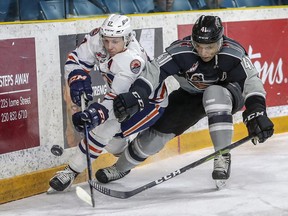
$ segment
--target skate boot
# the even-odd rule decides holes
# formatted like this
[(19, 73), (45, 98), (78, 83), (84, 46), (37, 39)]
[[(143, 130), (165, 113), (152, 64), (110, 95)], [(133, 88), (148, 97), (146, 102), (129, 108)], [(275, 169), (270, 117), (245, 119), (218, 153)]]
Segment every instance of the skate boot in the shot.
[(68, 190), (79, 173), (78, 173), (74, 171), (68, 166), (66, 166), (64, 170), (60, 171), (57, 172), (55, 176), (51, 178), (49, 184), (51, 188), (48, 189), (47, 193), (51, 192), (54, 190), (55, 191), (64, 191)]
[(212, 173), (212, 178), (215, 180), (217, 189), (220, 189), (226, 186), (226, 181), (230, 176), (231, 155), (230, 153), (229, 153), (228, 153), (221, 155), (217, 155), (214, 159), (214, 169)]
[(115, 164), (111, 166), (106, 168), (100, 169), (97, 171), (95, 175), (97, 180), (101, 183), (106, 183), (120, 179), (127, 175), (130, 171), (130, 170), (123, 172), (118, 171), (116, 168), (116, 164)]

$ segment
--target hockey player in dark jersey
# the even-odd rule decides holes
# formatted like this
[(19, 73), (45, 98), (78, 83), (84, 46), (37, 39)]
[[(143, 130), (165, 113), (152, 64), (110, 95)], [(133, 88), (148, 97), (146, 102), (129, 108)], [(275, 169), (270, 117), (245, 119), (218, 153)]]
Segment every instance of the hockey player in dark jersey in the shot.
[[(146, 75), (138, 78), (128, 93), (120, 94), (114, 101), (114, 109), (115, 115), (122, 119), (131, 115), (129, 112), (138, 108), (137, 100), (133, 95), (134, 91), (141, 92), (141, 96), (145, 90), (147, 96), (152, 91), (151, 87), (163, 82), (167, 77), (172, 75), (180, 83), (180, 88), (172, 92), (169, 96), (169, 104), (163, 115), (153, 126), (139, 134), (130, 144), (113, 166), (98, 170), (96, 174), (97, 180), (104, 183), (122, 178), (117, 172), (130, 170), (142, 162), (148, 157), (160, 151), (169, 140), (181, 134), (204, 117), (208, 117), (209, 132), (216, 151), (231, 144), (233, 133), (233, 114), (241, 109), (245, 105), (245, 110), (242, 115), (250, 136), (254, 136), (252, 143), (263, 142), (273, 135), (273, 123), (267, 116), (266, 109), (265, 90), (256, 70), (243, 47), (237, 42), (223, 35), (224, 29), (220, 18), (216, 16), (206, 16), (202, 15), (196, 22), (193, 28), (191, 36), (176, 42), (169, 46), (164, 53), (152, 62), (155, 66), (153, 71), (148, 71)], [(215, 157), (212, 178), (219, 181), (228, 179), (230, 174), (231, 154), (227, 153), (222, 155)]]

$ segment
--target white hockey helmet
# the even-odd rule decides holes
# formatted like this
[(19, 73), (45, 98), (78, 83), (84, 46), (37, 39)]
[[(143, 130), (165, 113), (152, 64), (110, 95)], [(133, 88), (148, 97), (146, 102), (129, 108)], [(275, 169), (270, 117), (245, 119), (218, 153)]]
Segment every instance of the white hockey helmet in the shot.
[(103, 38), (104, 36), (111, 37), (123, 37), (125, 44), (127, 47), (131, 39), (132, 33), (133, 29), (132, 31), (131, 25), (130, 18), (124, 15), (121, 15), (111, 14), (104, 22), (101, 27), (100, 30), (100, 34)]

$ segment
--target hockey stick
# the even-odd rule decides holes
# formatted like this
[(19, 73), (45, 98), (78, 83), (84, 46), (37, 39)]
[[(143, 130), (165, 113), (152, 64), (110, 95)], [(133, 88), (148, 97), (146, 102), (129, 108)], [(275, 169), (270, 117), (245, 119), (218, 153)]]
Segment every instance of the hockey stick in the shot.
[[(92, 181), (92, 168), (90, 155), (90, 151), (88, 141), (88, 132), (87, 125), (85, 122), (84, 127), (84, 140), (83, 140), (85, 144), (86, 152), (87, 166), (88, 174), (88, 178), (89, 182)], [(91, 200), (92, 207), (95, 207), (94, 192), (93, 188), (89, 183), (90, 188)], [(84, 111), (86, 107), (86, 104), (83, 93), (81, 96), (81, 108), (82, 112)]]
[(93, 206), (92, 201), (91, 195), (82, 188), (80, 186), (76, 186), (76, 194), (80, 199), (88, 204), (88, 205)]
[(143, 191), (153, 187), (171, 179), (183, 173), (192, 168), (194, 168), (212, 159), (217, 155), (222, 154), (224, 154), (237, 147), (251, 139), (251, 137), (247, 136), (236, 142), (211, 154), (200, 159), (192, 163), (173, 172), (158, 179), (147, 184), (130, 191), (120, 191), (107, 188), (97, 183), (97, 181), (93, 180), (89, 180), (89, 184), (95, 189), (100, 192), (106, 195), (117, 198), (126, 199), (131, 197)]

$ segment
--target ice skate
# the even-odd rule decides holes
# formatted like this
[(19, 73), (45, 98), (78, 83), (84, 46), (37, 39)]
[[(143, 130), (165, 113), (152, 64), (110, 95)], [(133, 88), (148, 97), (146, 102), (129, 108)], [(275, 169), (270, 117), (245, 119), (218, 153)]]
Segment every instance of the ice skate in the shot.
[(63, 191), (67, 191), (71, 186), (73, 182), (79, 173), (73, 171), (68, 165), (64, 170), (60, 171), (57, 172), (55, 176), (51, 178), (49, 183), (50, 187), (47, 191), (47, 194), (50, 194)]
[(214, 169), (212, 174), (212, 178), (216, 181), (215, 182), (217, 189), (221, 189), (225, 187), (226, 185), (226, 181), (230, 176), (231, 155), (230, 153), (226, 153), (226, 154), (216, 156), (214, 159)]
[(125, 172), (121, 172), (116, 169), (116, 164), (115, 164), (111, 166), (106, 168), (100, 169), (97, 171), (95, 175), (97, 180), (101, 183), (106, 183), (120, 179), (127, 175), (130, 171), (131, 170), (129, 170)]

